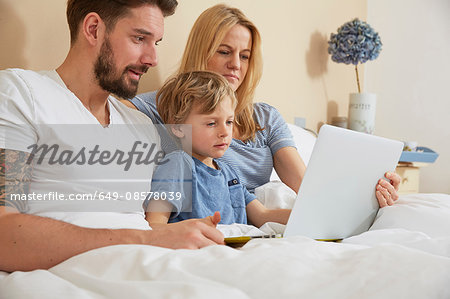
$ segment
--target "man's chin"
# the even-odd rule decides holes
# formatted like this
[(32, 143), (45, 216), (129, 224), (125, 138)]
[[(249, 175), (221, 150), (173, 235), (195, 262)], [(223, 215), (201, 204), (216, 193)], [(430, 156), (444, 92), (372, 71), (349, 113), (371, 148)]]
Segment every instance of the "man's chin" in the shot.
[(135, 97), (137, 93), (137, 89), (133, 90), (119, 90), (116, 89), (108, 91), (115, 96), (121, 98), (126, 99), (130, 99)]
[(133, 80), (129, 80), (128, 84), (125, 84), (128, 86), (122, 86), (122, 88), (117, 88), (117, 87), (110, 91), (113, 94), (118, 97), (125, 99), (129, 99), (135, 97), (137, 93), (138, 89), (138, 85), (139, 81)]
[(128, 80), (130, 81), (129, 83), (130, 89), (132, 89), (137, 92), (139, 83), (139, 80), (132, 79)]

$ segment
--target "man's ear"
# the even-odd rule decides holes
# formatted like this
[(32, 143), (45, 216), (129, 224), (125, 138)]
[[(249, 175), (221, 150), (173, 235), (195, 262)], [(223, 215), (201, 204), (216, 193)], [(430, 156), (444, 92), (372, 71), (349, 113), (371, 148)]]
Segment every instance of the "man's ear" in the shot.
[(174, 135), (178, 138), (180, 138), (180, 139), (185, 137), (185, 134), (183, 130), (183, 126), (180, 124), (172, 124), (174, 125), (170, 125), (171, 130)]
[(84, 19), (81, 25), (80, 32), (84, 37), (88, 43), (94, 46), (99, 43), (100, 40), (103, 44), (103, 38), (105, 34), (105, 30), (106, 28), (104, 23), (99, 15), (94, 12), (90, 12), (92, 13), (87, 14)]

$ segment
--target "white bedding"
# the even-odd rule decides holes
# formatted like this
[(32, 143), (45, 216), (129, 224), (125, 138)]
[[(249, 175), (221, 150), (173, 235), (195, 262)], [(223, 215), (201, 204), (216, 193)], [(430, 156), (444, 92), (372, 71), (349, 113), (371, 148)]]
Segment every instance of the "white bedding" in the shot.
[[(450, 298), (450, 196), (442, 194), (416, 194), (401, 197), (395, 206), (381, 209), (375, 222), (370, 231), (337, 243), (318, 242), (304, 237), (266, 240), (253, 240), (239, 250), (223, 246), (214, 246), (198, 250), (173, 250), (149, 246), (133, 245), (112, 246), (90, 251), (72, 258), (46, 271), (2, 273), (0, 280), (0, 298), (229, 298)], [(244, 225), (220, 226), (227, 235), (236, 235), (249, 232), (258, 233), (256, 228)], [(280, 230), (278, 225), (265, 225), (264, 230)]]
[[(195, 298), (391, 298), (450, 298), (450, 195), (440, 194), (415, 194), (401, 197), (394, 206), (381, 209), (374, 224), (368, 232), (346, 239), (341, 243), (318, 242), (304, 237), (264, 240), (252, 240), (239, 250), (223, 246), (213, 246), (198, 250), (172, 250), (150, 246), (132, 245), (111, 246), (90, 251), (74, 257), (46, 271), (42, 270), (28, 272), (0, 273), (0, 298)], [(271, 182), (255, 192), (265, 205), (271, 208), (291, 208), (296, 194), (279, 182)], [(225, 235), (259, 234), (282, 231), (284, 226), (270, 222), (259, 229), (245, 225), (219, 226)], [(303, 144), (298, 149), (304, 161), (308, 162), (315, 139), (298, 128), (290, 126), (298, 144)]]

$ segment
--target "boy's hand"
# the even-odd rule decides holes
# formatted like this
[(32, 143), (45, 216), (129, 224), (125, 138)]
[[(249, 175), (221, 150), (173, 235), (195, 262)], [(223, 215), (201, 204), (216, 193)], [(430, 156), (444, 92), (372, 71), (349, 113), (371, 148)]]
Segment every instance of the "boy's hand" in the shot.
[(213, 216), (209, 216), (202, 219), (204, 223), (205, 223), (212, 226), (216, 227), (218, 223), (219, 223), (221, 219), (220, 212), (218, 211), (216, 211)]

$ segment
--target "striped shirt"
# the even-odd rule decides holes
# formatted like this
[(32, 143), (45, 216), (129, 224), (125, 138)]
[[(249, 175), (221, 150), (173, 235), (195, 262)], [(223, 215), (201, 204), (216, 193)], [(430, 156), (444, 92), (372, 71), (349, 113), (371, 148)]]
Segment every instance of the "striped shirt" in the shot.
[[(287, 125), (278, 111), (274, 107), (264, 103), (254, 103), (254, 117), (257, 122), (264, 130), (256, 132), (255, 141), (251, 141), (244, 142), (237, 139), (233, 139), (225, 155), (217, 160), (227, 163), (237, 172), (242, 184), (251, 192), (254, 192), (254, 189), (270, 181), (270, 176), (273, 169), (273, 155), (280, 149), (284, 147), (296, 147), (291, 133)], [(147, 115), (156, 124), (163, 124), (156, 108), (156, 91), (139, 95), (130, 100), (139, 110)], [(161, 146), (166, 152), (170, 152), (178, 148), (170, 138), (168, 138), (168, 133), (160, 129), (161, 139)]]

